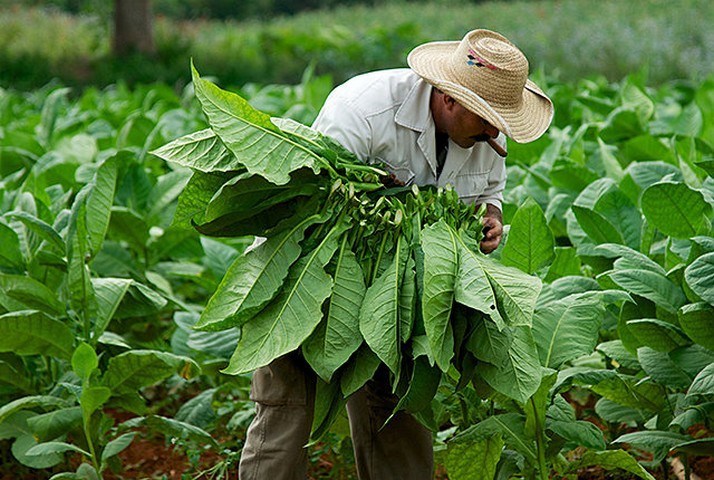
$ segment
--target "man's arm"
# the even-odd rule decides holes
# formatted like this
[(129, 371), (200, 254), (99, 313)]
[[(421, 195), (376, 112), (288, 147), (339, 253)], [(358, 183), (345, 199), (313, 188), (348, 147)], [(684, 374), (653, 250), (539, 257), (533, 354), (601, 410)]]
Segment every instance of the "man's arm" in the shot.
[(480, 244), (481, 251), (486, 254), (490, 253), (497, 248), (501, 240), (503, 230), (502, 213), (500, 209), (494, 205), (490, 204), (486, 204), (487, 209), (482, 220), (483, 225), (484, 237)]

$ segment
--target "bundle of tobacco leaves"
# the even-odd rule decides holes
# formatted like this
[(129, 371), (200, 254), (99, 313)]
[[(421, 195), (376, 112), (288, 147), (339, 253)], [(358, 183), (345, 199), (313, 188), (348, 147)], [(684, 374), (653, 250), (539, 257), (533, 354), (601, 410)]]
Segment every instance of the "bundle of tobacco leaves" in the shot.
[[(252, 108), (242, 97), (219, 88), (193, 71), (194, 88), (210, 128), (179, 138), (152, 153), (166, 160), (193, 169), (193, 174), (179, 201), (174, 223), (192, 227), (207, 236), (265, 236), (265, 242), (236, 259), (207, 304), (195, 328), (216, 331), (239, 327), (242, 333), (225, 373), (238, 374), (252, 371), (298, 348), (319, 378), (313, 434), (324, 433), (345, 398), (362, 386), (383, 363), (389, 370), (394, 392), (401, 398), (398, 407), (411, 411), (427, 425), (436, 428), (430, 405), (442, 380), (464, 386), (475, 376), (502, 393), (522, 402), (539, 387), (518, 375), (524, 361), (537, 365), (537, 353), (529, 349), (530, 324), (541, 281), (479, 253), (483, 208), (463, 203), (452, 188), (384, 187), (386, 172), (377, 166), (366, 165), (332, 139), (293, 121), (273, 118)], [(517, 390), (504, 386), (510, 382), (520, 382)]]

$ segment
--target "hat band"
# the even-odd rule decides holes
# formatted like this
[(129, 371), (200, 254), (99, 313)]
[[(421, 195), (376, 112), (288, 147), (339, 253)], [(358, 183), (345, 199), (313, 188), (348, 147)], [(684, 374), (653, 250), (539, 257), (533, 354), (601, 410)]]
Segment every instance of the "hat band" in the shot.
[(467, 98), (473, 98), (502, 125), (505, 130), (504, 134), (510, 137), (512, 132), (509, 125), (501, 115), (479, 95), (473, 91), (459, 84), (443, 80), (438, 83), (447, 85), (454, 90), (458, 91), (463, 94)]

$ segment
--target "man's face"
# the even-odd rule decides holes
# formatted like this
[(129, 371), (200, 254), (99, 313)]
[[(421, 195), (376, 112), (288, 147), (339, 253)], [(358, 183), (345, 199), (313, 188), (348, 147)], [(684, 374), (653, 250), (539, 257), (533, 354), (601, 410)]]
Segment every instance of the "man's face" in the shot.
[(484, 142), (491, 138), (496, 138), (500, 132), (496, 128), (485, 120), (473, 113), (469, 111), (454, 100), (447, 110), (445, 121), (446, 132), (451, 139), (458, 145), (463, 148), (470, 148), (477, 142)]

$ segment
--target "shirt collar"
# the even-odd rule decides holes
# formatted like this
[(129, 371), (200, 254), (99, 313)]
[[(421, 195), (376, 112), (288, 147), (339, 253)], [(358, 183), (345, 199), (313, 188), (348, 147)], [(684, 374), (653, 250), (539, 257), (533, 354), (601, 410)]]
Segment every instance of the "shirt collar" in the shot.
[(420, 78), (419, 78), (409, 91), (400, 107), (395, 114), (395, 122), (399, 125), (422, 133), (428, 130), (434, 131), (434, 124), (430, 109), (430, 102), (432, 86)]

